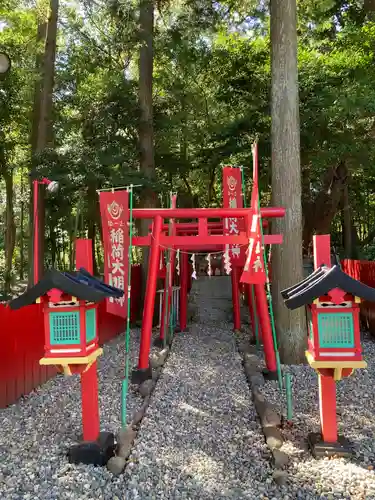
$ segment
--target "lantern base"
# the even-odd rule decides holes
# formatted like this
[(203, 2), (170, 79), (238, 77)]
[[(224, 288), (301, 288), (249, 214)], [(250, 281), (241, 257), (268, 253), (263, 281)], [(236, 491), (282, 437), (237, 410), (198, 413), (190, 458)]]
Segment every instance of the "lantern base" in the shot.
[(60, 371), (64, 373), (67, 376), (77, 373), (81, 373), (88, 370), (91, 366), (97, 359), (97, 358), (103, 354), (103, 348), (98, 348), (86, 356), (74, 357), (45, 357), (39, 360), (39, 365), (51, 365), (58, 366)]
[(150, 364), (149, 367), (145, 369), (134, 369), (132, 370), (131, 379), (131, 383), (136, 385), (140, 385), (142, 383), (147, 380), (152, 379), (152, 368)]
[(270, 381), (274, 380), (278, 380), (278, 376), (277, 371), (271, 371), (266, 369), (264, 370), (263, 371), (263, 375), (265, 379), (266, 380)]
[(337, 442), (332, 443), (323, 441), (321, 433), (310, 433), (307, 438), (308, 445), (314, 458), (319, 459), (317, 458), (333, 457), (346, 458), (351, 457), (352, 453), (352, 448), (350, 442), (343, 436), (338, 436)]
[(107, 432), (100, 432), (97, 441), (85, 441), (71, 447), (68, 452), (68, 459), (70, 463), (77, 464), (84, 464), (98, 466), (105, 466), (110, 458), (114, 456), (115, 448), (115, 438), (113, 433)]

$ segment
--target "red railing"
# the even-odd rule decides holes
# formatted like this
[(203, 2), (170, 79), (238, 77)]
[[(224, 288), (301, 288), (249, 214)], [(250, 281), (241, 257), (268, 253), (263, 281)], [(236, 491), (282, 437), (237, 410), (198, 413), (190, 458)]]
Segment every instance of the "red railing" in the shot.
[[(375, 287), (375, 262), (371, 261), (350, 260), (346, 259), (341, 262), (343, 271), (350, 275), (352, 277), (371, 287)], [(375, 304), (366, 301), (362, 301), (361, 306), (361, 319), (364, 325), (372, 335), (375, 335)]]
[[(39, 366), (39, 359), (43, 357), (44, 347), (44, 330), (43, 317), (41, 305), (35, 304), (21, 309), (17, 311), (13, 311), (4, 304), (0, 304), (0, 344), (1, 348), (0, 355), (0, 409), (13, 403), (20, 397), (27, 394), (37, 387), (41, 385), (56, 374), (56, 370), (51, 367)], [(125, 321), (121, 318), (107, 313), (105, 303), (101, 303), (98, 310), (100, 344), (107, 342), (125, 330)], [(141, 268), (138, 264), (132, 267), (132, 295), (130, 315), (132, 323), (137, 319), (140, 311), (141, 289)]]

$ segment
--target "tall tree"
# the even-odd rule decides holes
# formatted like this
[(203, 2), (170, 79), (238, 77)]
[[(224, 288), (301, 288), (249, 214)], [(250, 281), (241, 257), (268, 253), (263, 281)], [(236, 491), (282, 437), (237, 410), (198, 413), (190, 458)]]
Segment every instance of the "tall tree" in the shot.
[[(53, 139), (52, 115), (53, 103), (53, 95), (55, 68), (57, 28), (59, 0), (50, 0), (46, 7), (44, 2), (39, 2), (38, 7), (38, 12), (39, 16), (37, 37), (42, 45), (42, 52), (37, 54), (36, 61), (36, 66), (37, 76), (35, 84), (31, 139), (31, 150), (34, 163), (38, 163), (38, 156), (48, 147), (52, 145)], [(39, 230), (39, 268), (41, 273), (43, 272), (44, 262), (44, 232)], [(37, 208), (40, 222), (40, 227), (44, 227), (44, 216), (45, 210), (43, 192), (40, 188), (39, 203)], [(33, 224), (34, 214), (30, 211), (30, 221), (29, 225), (30, 235), (33, 234)], [(29, 284), (33, 279), (33, 274), (32, 259), (29, 259), (30, 272), (29, 273)], [(33, 202), (29, 205), (33, 208)]]
[(284, 234), (283, 245), (276, 246), (272, 255), (274, 307), (282, 358), (287, 363), (298, 363), (304, 361), (304, 351), (306, 340), (306, 328), (304, 310), (300, 308), (294, 311), (288, 310), (280, 299), (280, 290), (299, 282), (303, 277), (301, 183), (299, 109), (297, 56), (297, 13), (296, 0), (270, 0), (271, 26), (271, 43), (272, 101), (271, 107), (272, 129), (272, 187), (273, 205), (286, 207), (286, 217), (275, 222), (274, 232)]
[[(153, 42), (154, 34), (154, 0), (140, 0), (140, 11), (139, 15), (140, 35), (139, 68), (139, 99), (140, 111), (139, 134), (140, 160), (140, 169), (147, 181), (153, 181), (155, 177), (154, 138), (153, 115), (153, 78), (154, 56)], [(143, 192), (142, 201), (144, 207), (154, 207), (156, 202), (155, 193), (148, 185)], [(147, 221), (145, 227), (142, 228), (147, 234), (149, 221)]]

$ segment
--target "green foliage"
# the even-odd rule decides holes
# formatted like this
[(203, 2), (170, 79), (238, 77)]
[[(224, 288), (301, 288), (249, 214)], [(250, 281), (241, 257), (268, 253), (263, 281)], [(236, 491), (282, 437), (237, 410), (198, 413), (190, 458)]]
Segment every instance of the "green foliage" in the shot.
[[(244, 165), (247, 181), (247, 196), (251, 186), (251, 143), (258, 136), (260, 143), (262, 197), (265, 203), (270, 201), (270, 85), (271, 81), (268, 2), (225, 0), (219, 3), (197, 0), (157, 2), (155, 10), (153, 102), (154, 114), (156, 180), (150, 185), (139, 172), (138, 126), (138, 1), (118, 0), (74, 3), (61, 0), (54, 98), (54, 144), (31, 161), (30, 136), (36, 56), (41, 47), (36, 44), (37, 10), (32, 4), (7, 0), (0, 6), (0, 49), (7, 51), (13, 60), (12, 71), (0, 81), (0, 175), (13, 171), (15, 184), (15, 219), (18, 225), (17, 242), (20, 237), (20, 206), (24, 203), (24, 227), (27, 223), (28, 203), (26, 192), (20, 189), (21, 175), (27, 187), (26, 171), (61, 181), (61, 189), (55, 198), (46, 198), (49, 261), (56, 259), (62, 266), (69, 265), (66, 255), (73, 234), (87, 234), (98, 222), (96, 189), (137, 183), (153, 189), (165, 205), (170, 190), (178, 192), (179, 204), (187, 206), (219, 206), (221, 202), (221, 166), (225, 164)], [(301, 154), (304, 177), (304, 199), (313, 203), (321, 191), (325, 172), (344, 161), (350, 172), (350, 199), (354, 226), (367, 254), (371, 256), (371, 231), (375, 223), (375, 171), (374, 128), (375, 104), (375, 26), (361, 0), (299, 0), (299, 57)], [(332, 224), (334, 241), (339, 249), (342, 242), (342, 220), (338, 213)], [(19, 244), (14, 257), (20, 265)], [(0, 251), (4, 246), (4, 238), (0, 237)]]

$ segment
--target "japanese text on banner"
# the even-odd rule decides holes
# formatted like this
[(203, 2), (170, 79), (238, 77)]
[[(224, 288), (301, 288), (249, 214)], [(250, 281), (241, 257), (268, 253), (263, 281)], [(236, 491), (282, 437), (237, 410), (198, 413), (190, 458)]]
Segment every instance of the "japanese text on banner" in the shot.
[[(128, 267), (128, 257), (129, 239), (127, 223), (129, 219), (128, 200), (128, 191), (117, 191), (115, 192), (100, 192), (100, 204), (102, 220), (105, 260), (105, 281), (110, 285), (125, 291), (127, 287)], [(120, 316), (125, 318), (127, 313), (127, 292), (123, 297), (117, 298), (110, 297), (107, 302), (107, 312)]]
[[(223, 204), (224, 208), (243, 208), (242, 191), (242, 180), (241, 169), (228, 166), (223, 168)], [(243, 219), (231, 218), (227, 218), (224, 222), (224, 234), (233, 236), (238, 235), (243, 231), (244, 223)], [(235, 243), (230, 245), (226, 245), (226, 250), (228, 250), (232, 264), (237, 265), (243, 265), (244, 259), (244, 249)]]

